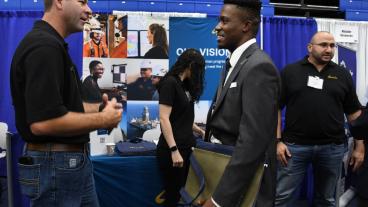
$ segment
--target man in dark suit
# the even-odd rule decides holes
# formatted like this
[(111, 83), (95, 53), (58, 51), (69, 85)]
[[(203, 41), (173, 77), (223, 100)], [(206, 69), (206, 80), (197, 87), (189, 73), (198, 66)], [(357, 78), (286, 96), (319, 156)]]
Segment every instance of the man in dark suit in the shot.
[(207, 200), (204, 206), (234, 207), (239, 205), (255, 174), (258, 166), (267, 162), (260, 190), (255, 205), (264, 207), (273, 206), (275, 187), (276, 170), (275, 166), (276, 160), (275, 143), (277, 120), (278, 99), (280, 90), (280, 80), (278, 72), (271, 59), (262, 51), (258, 48), (255, 38), (259, 28), (261, 3), (257, 0), (224, 0), (224, 4), (216, 27), (218, 47), (228, 49), (231, 54), (229, 61), (231, 66), (228, 72), (224, 72), (223, 76), (209, 112), (207, 121), (206, 140), (219, 142), (223, 144), (235, 146), (233, 154), (211, 199)]

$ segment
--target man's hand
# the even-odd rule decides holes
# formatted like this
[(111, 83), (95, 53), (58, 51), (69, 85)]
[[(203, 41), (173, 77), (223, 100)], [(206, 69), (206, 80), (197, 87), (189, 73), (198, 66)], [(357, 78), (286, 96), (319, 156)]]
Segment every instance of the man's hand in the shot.
[[(102, 102), (103, 106), (107, 107), (105, 106), (107, 105), (109, 101), (108, 100), (108, 95), (104, 93), (102, 97)], [(116, 108), (114, 109), (122, 109), (122, 104), (118, 102), (116, 102), (114, 107)], [(113, 99), (115, 99), (114, 97)]]
[(287, 166), (288, 162), (288, 160), (291, 156), (291, 154), (288, 149), (286, 145), (282, 142), (278, 142), (277, 147), (277, 159), (281, 162), (283, 166)]
[(118, 104), (116, 100), (114, 97), (111, 101), (106, 101), (106, 99), (103, 98), (104, 103), (107, 102), (106, 103), (105, 107), (101, 113), (102, 113), (103, 123), (104, 128), (108, 129), (112, 129), (116, 127), (119, 122), (121, 121), (122, 113), (122, 106), (119, 102)]
[(364, 141), (362, 140), (355, 140), (354, 145), (354, 149), (351, 156), (349, 164), (353, 166), (353, 172), (355, 172), (360, 168), (364, 161), (364, 157), (365, 151)]
[(106, 106), (108, 101), (108, 96), (105, 92), (102, 96), (102, 104)]

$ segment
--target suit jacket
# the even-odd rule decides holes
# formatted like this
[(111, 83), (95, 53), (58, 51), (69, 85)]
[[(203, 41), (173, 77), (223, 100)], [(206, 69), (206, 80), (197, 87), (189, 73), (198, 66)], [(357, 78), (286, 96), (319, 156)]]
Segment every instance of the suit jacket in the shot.
[(211, 131), (214, 136), (226, 145), (233, 145), (235, 148), (230, 161), (213, 195), (213, 199), (222, 207), (234, 207), (240, 204), (245, 191), (249, 185), (259, 164), (265, 162), (266, 154), (268, 154), (267, 158), (268, 168), (266, 168), (261, 187), (257, 200), (257, 206), (267, 207), (273, 205), (275, 191), (276, 171), (276, 134), (278, 103), (280, 91), (280, 78), (278, 72), (271, 59), (254, 43), (245, 50), (236, 64), (221, 92), (216, 101), (216, 94), (207, 118), (207, 132)]

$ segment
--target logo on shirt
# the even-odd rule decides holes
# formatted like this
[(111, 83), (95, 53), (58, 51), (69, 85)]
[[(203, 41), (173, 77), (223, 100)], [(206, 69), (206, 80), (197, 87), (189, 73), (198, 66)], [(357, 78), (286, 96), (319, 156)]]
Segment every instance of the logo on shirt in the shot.
[(327, 79), (333, 79), (337, 80), (339, 78), (336, 76), (329, 75), (328, 74)]

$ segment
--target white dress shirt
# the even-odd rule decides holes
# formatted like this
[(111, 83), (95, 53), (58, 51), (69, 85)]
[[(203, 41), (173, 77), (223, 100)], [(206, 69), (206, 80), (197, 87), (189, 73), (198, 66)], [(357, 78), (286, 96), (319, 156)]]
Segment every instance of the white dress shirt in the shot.
[(254, 38), (253, 38), (244, 43), (242, 45), (235, 49), (233, 53), (231, 54), (230, 55), (230, 60), (231, 68), (230, 68), (228, 73), (224, 82), (224, 86), (226, 82), (234, 68), (244, 51), (251, 45), (254, 43), (256, 43), (256, 39)]

